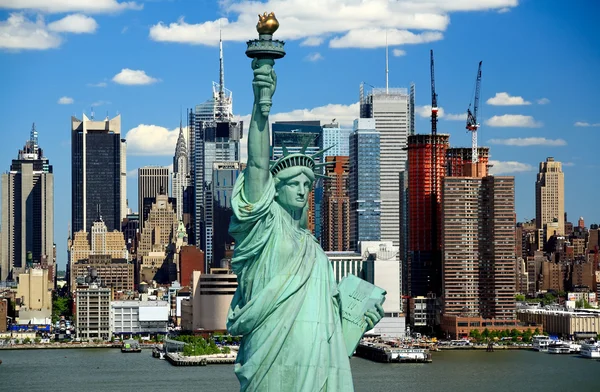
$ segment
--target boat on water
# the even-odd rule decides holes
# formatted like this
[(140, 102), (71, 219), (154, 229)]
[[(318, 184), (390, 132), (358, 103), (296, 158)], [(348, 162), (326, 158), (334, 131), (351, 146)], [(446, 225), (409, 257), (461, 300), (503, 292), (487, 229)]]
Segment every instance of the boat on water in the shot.
[(548, 336), (542, 335), (536, 335), (532, 337), (532, 348), (537, 351), (542, 352), (547, 352), (548, 350), (549, 345), (553, 342)]
[(142, 351), (142, 350), (138, 342), (134, 340), (127, 340), (122, 343), (121, 350), (121, 352), (126, 353), (138, 353)]
[(547, 348), (547, 352), (550, 354), (570, 354), (572, 353), (570, 345), (568, 342), (556, 341), (554, 341), (549, 344)]
[(582, 344), (581, 345), (580, 355), (584, 357), (589, 358), (599, 359), (600, 357), (600, 342), (594, 340), (594, 339), (590, 339), (592, 340), (587, 341)]

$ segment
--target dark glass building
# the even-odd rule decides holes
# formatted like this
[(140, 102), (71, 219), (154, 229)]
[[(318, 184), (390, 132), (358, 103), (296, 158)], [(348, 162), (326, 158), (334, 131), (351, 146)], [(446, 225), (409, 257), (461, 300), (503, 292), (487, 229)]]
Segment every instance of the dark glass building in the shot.
[(120, 129), (121, 125), (120, 115), (113, 118), (97, 121), (88, 119), (84, 114), (82, 121), (72, 116), (72, 141), (71, 145), (72, 153), (72, 227), (73, 233), (82, 230), (89, 231), (99, 212), (109, 231), (121, 229), (121, 220), (126, 216), (126, 194), (125, 139), (121, 139)]
[(363, 241), (380, 241), (380, 206), (381, 202), (380, 193), (380, 134), (375, 128), (375, 119), (361, 119), (355, 120), (354, 131), (350, 136), (349, 179), (350, 215), (351, 232), (350, 237), (350, 249), (358, 249), (358, 242)]

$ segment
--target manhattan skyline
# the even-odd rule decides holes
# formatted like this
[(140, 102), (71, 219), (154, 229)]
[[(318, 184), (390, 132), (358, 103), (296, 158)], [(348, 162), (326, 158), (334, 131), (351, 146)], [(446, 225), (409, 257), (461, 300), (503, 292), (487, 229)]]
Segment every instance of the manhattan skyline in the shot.
[[(572, 223), (582, 215), (587, 223), (600, 223), (600, 213), (595, 196), (600, 187), (594, 173), (598, 171), (597, 146), (600, 142), (600, 114), (596, 114), (594, 98), (599, 85), (594, 73), (600, 66), (600, 52), (593, 41), (597, 30), (592, 19), (599, 6), (591, 1), (571, 4), (546, 4), (512, 0), (478, 1), (430, 2), (434, 7), (408, 9), (404, 0), (391, 5), (375, 0), (364, 2), (363, 11), (347, 16), (337, 11), (343, 4), (352, 5), (358, 2), (335, 0), (327, 7), (317, 0), (300, 2), (283, 0), (251, 5), (247, 2), (197, 2), (185, 1), (121, 3), (113, 0), (79, 1), (76, 6), (62, 1), (41, 2), (0, 0), (0, 76), (5, 102), (0, 108), (3, 121), (0, 168), (6, 172), (35, 121), (46, 156), (53, 162), (55, 177), (55, 239), (59, 268), (66, 264), (66, 241), (71, 208), (70, 116), (94, 115), (97, 120), (122, 114), (122, 136), (127, 139), (127, 197), (130, 207), (136, 210), (138, 168), (147, 165), (171, 165), (179, 130), (180, 113), (211, 98), (212, 81), (219, 81), (219, 24), (223, 33), (225, 86), (233, 92), (234, 119), (248, 122), (252, 99), (250, 62), (244, 54), (245, 40), (254, 38), (255, 13), (274, 10), (282, 25), (277, 37), (286, 41), (288, 56), (278, 63), (279, 86), (270, 121), (321, 119), (322, 125), (334, 119), (348, 128), (359, 115), (358, 96), (360, 82), (377, 87), (385, 87), (385, 30), (389, 41), (389, 87), (416, 85), (416, 133), (430, 133), (429, 49), (435, 50), (438, 105), (443, 109), (437, 132), (450, 134), (451, 147), (470, 147), (470, 136), (465, 129), (465, 112), (472, 98), (478, 61), (483, 60), (479, 145), (490, 147), (491, 174), (515, 175), (517, 222), (535, 218), (535, 182), (538, 164), (550, 156), (563, 163), (565, 175), (565, 208)], [(370, 42), (360, 39), (368, 31)], [(287, 21), (295, 15), (297, 23)]]

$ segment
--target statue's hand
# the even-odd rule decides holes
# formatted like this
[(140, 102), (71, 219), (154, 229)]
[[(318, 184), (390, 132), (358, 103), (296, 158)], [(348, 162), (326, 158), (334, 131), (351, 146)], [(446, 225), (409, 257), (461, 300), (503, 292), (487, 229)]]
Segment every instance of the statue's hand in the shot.
[[(255, 101), (258, 103), (261, 98), (265, 99), (265, 94), (267, 94), (269, 99), (272, 98), (276, 88), (277, 78), (273, 68), (274, 60), (270, 59), (254, 59), (252, 62), (252, 67), (254, 71), (253, 89)], [(261, 90), (266, 90), (261, 96)]]
[(374, 328), (374, 327), (384, 316), (384, 311), (381, 305), (379, 304), (375, 304), (375, 308), (368, 310), (365, 314), (365, 320), (367, 323), (367, 328), (365, 332), (370, 330)]

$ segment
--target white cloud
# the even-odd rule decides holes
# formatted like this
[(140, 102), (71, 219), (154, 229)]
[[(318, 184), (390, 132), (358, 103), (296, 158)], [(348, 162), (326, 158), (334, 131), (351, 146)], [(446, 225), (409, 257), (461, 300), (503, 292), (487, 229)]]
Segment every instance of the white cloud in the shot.
[(567, 167), (571, 167), (575, 166), (575, 163), (573, 162), (564, 162), (563, 161), (562, 166)]
[(84, 12), (87, 13), (107, 13), (116, 12), (128, 9), (139, 10), (143, 8), (143, 4), (138, 4), (132, 1), (102, 0), (0, 0), (0, 8), (9, 9), (14, 9), (45, 12), (50, 13)]
[(94, 19), (88, 16), (80, 14), (71, 14), (73, 15), (68, 15), (61, 19), (48, 24), (48, 29), (52, 31), (59, 32), (73, 33), (77, 34), (84, 33), (93, 33), (97, 30), (98, 25)]
[(0, 49), (17, 50), (23, 49), (26, 50), (44, 50), (59, 47), (62, 41), (59, 35), (49, 32), (42, 16), (38, 16), (36, 21), (32, 21), (27, 18), (21, 13), (11, 13), (6, 21), (0, 21)]
[(160, 80), (147, 75), (144, 70), (132, 70), (128, 68), (124, 68), (117, 74), (112, 78), (113, 82), (120, 84), (127, 85), (145, 85), (154, 83)]
[(100, 82), (98, 83), (88, 83), (87, 86), (90, 87), (98, 87), (102, 88), (107, 86), (107, 83), (105, 82)]
[(324, 38), (322, 37), (308, 37), (299, 45), (302, 46), (318, 46), (322, 44), (324, 40)]
[(522, 97), (518, 96), (511, 96), (505, 92), (498, 92), (495, 96), (488, 99), (486, 103), (490, 105), (501, 106), (511, 106), (530, 105), (532, 102), (525, 101)]
[(547, 98), (541, 98), (536, 101), (536, 102), (541, 105), (549, 104), (550, 102), (551, 101)]
[(600, 123), (593, 123), (577, 121), (578, 122), (575, 122), (574, 126), (579, 127), (599, 127), (600, 125)]
[(507, 7), (505, 7), (500, 9), (496, 12), (501, 13), (505, 13), (510, 12), (511, 9)]
[[(162, 156), (174, 155), (177, 140), (179, 133), (179, 127), (173, 129), (169, 129), (161, 126), (153, 125), (140, 124), (127, 132), (126, 136), (128, 153), (133, 155)], [(187, 135), (187, 127), (184, 127), (184, 135)]]
[[(353, 47), (370, 48), (377, 48), (385, 45), (385, 30), (378, 28), (366, 28), (364, 29), (355, 29), (350, 31), (341, 37), (336, 37), (331, 40), (329, 46), (333, 48), (349, 48)], [(440, 32), (425, 32), (416, 34), (406, 30), (389, 30), (388, 28), (387, 33), (388, 33), (387, 40), (390, 45), (418, 44), (442, 40), (443, 36)]]
[(100, 100), (95, 102), (94, 102), (90, 105), (93, 107), (97, 107), (102, 106), (109, 105), (112, 103), (109, 101)]
[[(415, 113), (419, 116), (423, 118), (430, 118), (431, 116), (431, 105), (425, 105), (423, 106), (416, 106), (415, 109)], [(442, 118), (444, 115), (444, 110), (442, 107), (438, 107), (438, 111), (437, 116), (438, 118)]]
[(315, 52), (308, 54), (305, 58), (306, 61), (312, 62), (316, 62), (320, 60), (323, 60), (323, 56), (318, 52)]
[[(149, 34), (150, 38), (157, 41), (209, 45), (218, 45), (219, 26), (223, 27), (223, 40), (243, 42), (253, 37), (257, 19), (256, 15), (267, 10), (274, 10), (280, 23), (280, 27), (276, 34), (277, 38), (287, 40), (303, 40), (305, 46), (315, 46), (328, 38), (330, 47), (381, 47), (385, 45), (385, 31), (387, 31), (389, 44), (395, 45), (436, 41), (442, 38), (441, 31), (445, 31), (450, 22), (449, 14), (456, 12), (495, 10), (517, 6), (519, 0), (433, 0), (418, 2), (411, 0), (386, 1), (382, 0), (269, 0), (265, 2), (251, 1), (219, 1), (221, 15), (231, 15), (231, 19), (225, 18), (193, 24), (185, 22), (183, 18), (171, 23), (160, 22), (151, 27)], [(425, 32), (416, 34), (408, 30), (420, 30)], [(371, 36), (364, 35), (371, 32)]]
[(487, 120), (486, 123), (488, 126), (495, 127), (517, 127), (534, 128), (541, 127), (543, 124), (540, 122), (535, 120), (532, 116), (520, 115), (505, 114), (500, 116), (496, 115)]
[(60, 98), (59, 99), (57, 103), (63, 105), (73, 104), (74, 103), (74, 99), (70, 97), (64, 96)]
[(127, 177), (130, 178), (137, 178), (138, 173), (138, 169), (136, 168), (137, 169), (128, 170), (127, 173)]
[(406, 52), (404, 50), (398, 49), (393, 49), (392, 52), (393, 56), (398, 57), (406, 55)]
[(510, 174), (522, 172), (528, 172), (533, 170), (532, 166), (528, 164), (515, 161), (503, 161), (491, 160), (488, 162), (492, 165), (489, 169), (490, 174), (493, 175)]
[(529, 137), (525, 138), (518, 138), (496, 139), (492, 139), (487, 142), (492, 144), (523, 147), (528, 146), (547, 146), (551, 147), (562, 146), (566, 146), (567, 142), (562, 139), (549, 139), (541, 137)]
[(457, 114), (447, 113), (449, 114), (444, 114), (443, 118), (444, 120), (455, 121), (466, 121), (467, 119), (467, 114), (465, 113), (461, 113)]

